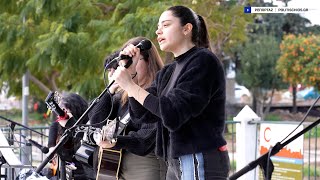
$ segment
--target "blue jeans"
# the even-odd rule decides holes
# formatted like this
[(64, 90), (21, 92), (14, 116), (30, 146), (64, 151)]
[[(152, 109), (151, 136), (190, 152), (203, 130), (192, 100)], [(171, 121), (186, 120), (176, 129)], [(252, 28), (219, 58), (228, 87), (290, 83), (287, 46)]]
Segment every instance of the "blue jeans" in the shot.
[(168, 167), (166, 178), (168, 180), (226, 180), (228, 177), (230, 166), (229, 158), (227, 150), (223, 151), (217, 150), (211, 150), (211, 151), (193, 154), (190, 154), (182, 156), (177, 159), (168, 159), (167, 163)]

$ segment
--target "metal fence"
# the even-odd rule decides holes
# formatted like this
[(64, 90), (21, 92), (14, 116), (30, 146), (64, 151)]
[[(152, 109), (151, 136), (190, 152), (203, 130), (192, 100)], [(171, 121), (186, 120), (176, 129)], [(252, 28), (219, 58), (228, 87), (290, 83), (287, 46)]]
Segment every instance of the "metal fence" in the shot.
[[(38, 127), (30, 128), (35, 131), (26, 130), (23, 128), (15, 127), (11, 124), (7, 125), (9, 126), (4, 126), (0, 127), (1, 130), (7, 139), (8, 143), (12, 150), (24, 165), (30, 165), (36, 167), (44, 160), (45, 156), (39, 148), (32, 146), (26, 139), (31, 139), (41, 145), (47, 146), (49, 132), (48, 127)], [(2, 166), (1, 170), (1, 174), (5, 177), (10, 180), (15, 178), (18, 174), (22, 168), (12, 168), (5, 163), (4, 162), (0, 162)], [(7, 147), (1, 147), (4, 148), (9, 148)]]
[[(320, 172), (319, 165), (320, 159), (319, 154), (319, 150), (317, 149), (318, 141), (318, 133), (320, 133), (317, 127), (306, 133), (304, 137), (304, 149), (303, 178), (304, 180), (308, 179), (319, 179), (320, 177), (319, 170)], [(236, 124), (241, 122), (233, 121), (227, 121), (226, 125), (225, 134), (226, 139), (228, 143), (228, 146), (231, 168), (230, 176), (231, 175), (236, 172), (236, 161), (237, 159), (235, 154), (236, 152)], [(16, 128), (12, 131), (11, 127), (0, 127), (3, 132), (7, 136), (9, 140), (13, 140), (14, 151), (20, 159), (26, 154), (25, 150), (26, 145), (23, 139), (19, 134), (23, 134), (24, 129), (20, 128)], [(43, 135), (29, 131), (25, 132), (27, 136), (31, 139), (36, 141), (40, 144), (46, 146), (48, 141), (48, 127), (36, 127), (31, 129), (39, 132)], [(31, 154), (29, 159), (31, 166), (38, 166), (44, 159), (45, 155), (36, 147), (31, 146)], [(281, 122), (283, 121), (275, 122), (274, 121), (271, 123), (292, 124), (299, 124), (299, 122)], [(302, 125), (305, 127), (311, 124), (307, 122)], [(262, 121), (259, 123), (269, 123), (272, 121)], [(258, 153), (258, 143), (256, 147), (256, 153)], [(17, 175), (18, 171), (16, 170), (13, 176)]]

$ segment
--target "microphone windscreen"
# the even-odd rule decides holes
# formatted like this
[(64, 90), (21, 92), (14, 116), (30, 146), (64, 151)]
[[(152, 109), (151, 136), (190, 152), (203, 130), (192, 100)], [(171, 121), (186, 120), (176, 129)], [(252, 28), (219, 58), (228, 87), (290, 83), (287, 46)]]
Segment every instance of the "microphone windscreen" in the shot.
[(139, 51), (149, 50), (152, 46), (151, 42), (148, 40), (143, 40), (136, 46), (141, 50)]

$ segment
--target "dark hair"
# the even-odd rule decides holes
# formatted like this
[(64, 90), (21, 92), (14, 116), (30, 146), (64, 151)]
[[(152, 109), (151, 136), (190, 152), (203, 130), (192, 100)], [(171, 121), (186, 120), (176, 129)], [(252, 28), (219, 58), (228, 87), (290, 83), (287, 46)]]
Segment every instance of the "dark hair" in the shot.
[[(119, 56), (120, 50), (118, 50), (105, 57), (104, 66), (104, 67), (108, 69), (108, 68), (112, 68), (116, 69), (118, 65), (118, 64), (115, 60), (114, 63), (109, 64), (113, 59)], [(108, 66), (108, 67), (105, 66), (109, 65)]]
[[(140, 37), (135, 37), (131, 39), (130, 39), (123, 45), (122, 49), (123, 49), (130, 44), (136, 45), (143, 40), (148, 40), (150, 41), (152, 45), (150, 49), (149, 50), (141, 51), (141, 55), (143, 56), (144, 61), (148, 62), (148, 66), (147, 69), (148, 77), (147, 75), (148, 81), (147, 80), (146, 84), (140, 84), (139, 86), (145, 89), (149, 87), (155, 78), (156, 74), (164, 65), (164, 64), (158, 52), (156, 47), (148, 38), (139, 36)], [(128, 98), (128, 96), (127, 92), (124, 92), (121, 99), (123, 105), (124, 104), (125, 104)]]
[(167, 9), (167, 10), (172, 12), (174, 16), (180, 19), (180, 22), (182, 26), (186, 25), (188, 23), (192, 24), (193, 28), (192, 29), (192, 41), (196, 46), (200, 47), (204, 47), (210, 49), (211, 49), (209, 38), (209, 35), (207, 29), (206, 24), (202, 16), (198, 15), (191, 9), (187, 7), (183, 6), (173, 6)]
[[(70, 111), (74, 117), (74, 118), (78, 120), (88, 107), (88, 103), (79, 95), (74, 93), (68, 93), (64, 92), (61, 96), (61, 102), (60, 104), (64, 107), (70, 110)], [(84, 124), (88, 122), (88, 117), (85, 117), (82, 122)]]

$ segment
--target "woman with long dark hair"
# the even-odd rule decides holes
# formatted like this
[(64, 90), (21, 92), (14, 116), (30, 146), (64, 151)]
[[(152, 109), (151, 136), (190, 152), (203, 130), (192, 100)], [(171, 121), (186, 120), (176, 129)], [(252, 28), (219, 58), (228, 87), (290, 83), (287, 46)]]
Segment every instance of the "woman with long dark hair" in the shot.
[[(99, 145), (104, 148), (109, 148), (122, 149), (122, 156), (119, 171), (118, 178), (125, 180), (160, 180), (165, 179), (166, 167), (163, 161), (156, 157), (154, 151), (155, 145), (156, 127), (156, 123), (142, 123), (138, 121), (132, 121), (130, 120), (125, 129), (125, 133), (117, 136), (114, 142), (110, 143), (109, 141), (102, 141)], [(130, 75), (130, 77), (135, 84), (143, 89), (148, 88), (151, 84), (155, 77), (157, 72), (163, 67), (163, 63), (155, 46), (152, 44), (151, 49), (143, 51), (139, 56), (132, 58), (132, 63), (127, 70)], [(91, 124), (96, 124), (104, 120), (108, 115), (111, 112), (109, 119), (113, 119), (117, 118), (122, 119), (129, 113), (128, 93), (119, 88), (118, 84), (116, 82), (108, 89), (112, 95), (113, 103), (113, 109), (111, 109), (111, 98), (107, 93), (102, 97), (97, 105), (95, 105), (89, 115)], [(131, 39), (124, 44), (123, 48), (127, 47), (130, 44), (136, 45), (143, 40), (148, 40), (147, 38), (141, 37), (137, 37)], [(110, 63), (106, 63), (109, 72), (108, 77), (111, 82), (113, 79), (113, 74), (117, 64), (110, 66)], [(108, 58), (109, 62), (114, 58)], [(121, 61), (127, 63), (128, 60)]]
[[(158, 43), (162, 51), (174, 53), (174, 62), (164, 67), (158, 74), (151, 86), (145, 90), (137, 85), (132, 81), (127, 69), (121, 66), (118, 67), (114, 74), (116, 83), (128, 93), (130, 105), (130, 113), (132, 118), (145, 123), (156, 122), (157, 126), (156, 147), (156, 154), (168, 162), (168, 171), (166, 176), (168, 180), (183, 179), (183, 180), (196, 179), (227, 179), (230, 166), (226, 142), (223, 135), (225, 123), (225, 100), (226, 96), (224, 71), (221, 62), (210, 50), (209, 37), (204, 19), (190, 8), (183, 6), (173, 6), (162, 13), (158, 22), (158, 28), (156, 31)], [(140, 50), (132, 44), (119, 53), (121, 54), (128, 55), (133, 58), (140, 55)], [(150, 114), (154, 116), (155, 118), (150, 118)]]

